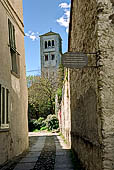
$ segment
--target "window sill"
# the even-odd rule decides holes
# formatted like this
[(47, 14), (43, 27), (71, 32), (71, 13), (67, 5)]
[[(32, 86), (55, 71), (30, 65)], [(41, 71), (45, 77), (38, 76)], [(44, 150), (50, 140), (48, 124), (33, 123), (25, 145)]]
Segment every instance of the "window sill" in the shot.
[(20, 75), (11, 70), (11, 74), (15, 76), (15, 77), (19, 79), (20, 77)]
[(46, 48), (44, 49), (47, 49), (56, 48), (54, 47), (56, 46), (50, 46)]
[(5, 128), (0, 128), (0, 132), (9, 132), (10, 129), (8, 128), (3, 127)]

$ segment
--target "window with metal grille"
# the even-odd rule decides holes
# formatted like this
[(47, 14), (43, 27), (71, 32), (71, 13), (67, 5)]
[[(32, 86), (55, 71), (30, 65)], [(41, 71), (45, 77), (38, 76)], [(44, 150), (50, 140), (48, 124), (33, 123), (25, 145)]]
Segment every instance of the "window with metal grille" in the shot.
[(8, 23), (9, 33), (9, 42), (11, 57), (11, 62), (12, 68), (11, 66), (11, 71), (17, 75), (19, 75), (19, 54), (16, 50), (15, 34), (15, 29), (13, 25), (10, 20), (11, 19), (8, 19)]
[(9, 115), (8, 117), (9, 111), (9, 90), (8, 89), (4, 87), (0, 84), (0, 129), (9, 128), (9, 121), (8, 119)]

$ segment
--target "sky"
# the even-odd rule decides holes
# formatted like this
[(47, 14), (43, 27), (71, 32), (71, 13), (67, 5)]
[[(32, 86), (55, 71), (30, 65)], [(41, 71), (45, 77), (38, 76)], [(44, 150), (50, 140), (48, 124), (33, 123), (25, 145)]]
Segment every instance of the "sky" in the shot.
[[(62, 42), (62, 51), (63, 53), (67, 51), (68, 47), (68, 29), (70, 13), (70, 0), (23, 0), (23, 10), (24, 22), (25, 42), (25, 48), (26, 66), (26, 70), (27, 76), (30, 75), (39, 75), (40, 73), (40, 40), (39, 35), (41, 35), (50, 31), (50, 30), (54, 32), (59, 33), (63, 41)], [(35, 70), (37, 71), (32, 71)]]

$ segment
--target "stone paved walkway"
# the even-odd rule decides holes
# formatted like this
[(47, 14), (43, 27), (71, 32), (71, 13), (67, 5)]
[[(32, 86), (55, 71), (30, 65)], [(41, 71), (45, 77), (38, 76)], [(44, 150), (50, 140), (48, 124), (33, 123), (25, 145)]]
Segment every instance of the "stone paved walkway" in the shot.
[(29, 135), (31, 140), (30, 141), (30, 146), (29, 150), (26, 155), (22, 156), (21, 159), (8, 167), (4, 167), (0, 170), (74, 170), (73, 165), (71, 160), (70, 149), (64, 142), (61, 137), (54, 133), (30, 133)]

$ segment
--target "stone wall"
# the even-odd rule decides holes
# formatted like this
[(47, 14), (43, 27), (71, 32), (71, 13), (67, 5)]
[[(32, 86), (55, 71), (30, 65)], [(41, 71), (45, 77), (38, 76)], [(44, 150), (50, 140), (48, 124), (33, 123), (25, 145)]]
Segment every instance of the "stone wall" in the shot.
[(114, 1), (112, 0), (106, 0), (102, 1), (98, 0), (98, 6), (100, 10), (99, 11), (98, 18), (99, 16), (98, 25), (98, 36), (99, 48), (101, 52), (99, 63), (100, 67), (99, 75), (98, 79), (99, 93), (99, 100), (100, 104), (99, 108), (99, 112), (101, 116), (102, 123), (102, 127), (103, 147), (103, 169), (108, 170), (106, 169), (110, 170), (114, 169), (114, 16)]
[(101, 170), (114, 169), (114, 110), (114, 29), (113, 18), (114, 8), (113, 10), (114, 2), (111, 0), (88, 0), (84, 1), (74, 0), (72, 1), (71, 10), (70, 30), (69, 35), (69, 51), (76, 51), (88, 53), (94, 52), (93, 53), (97, 52), (98, 55), (93, 54), (88, 56), (88, 66), (84, 68), (80, 69), (76, 69), (70, 70), (70, 92), (71, 114), (71, 139), (72, 149), (77, 153), (79, 158), (87, 170)]
[(71, 144), (71, 118), (70, 103), (70, 88), (69, 79), (70, 81), (69, 73), (68, 69), (63, 70), (65, 71), (65, 76), (66, 74), (64, 81), (64, 83), (62, 92), (63, 94), (62, 93), (63, 98), (62, 96), (61, 107), (61, 118), (59, 115), (60, 130), (63, 135), (64, 135), (65, 139), (70, 146)]

